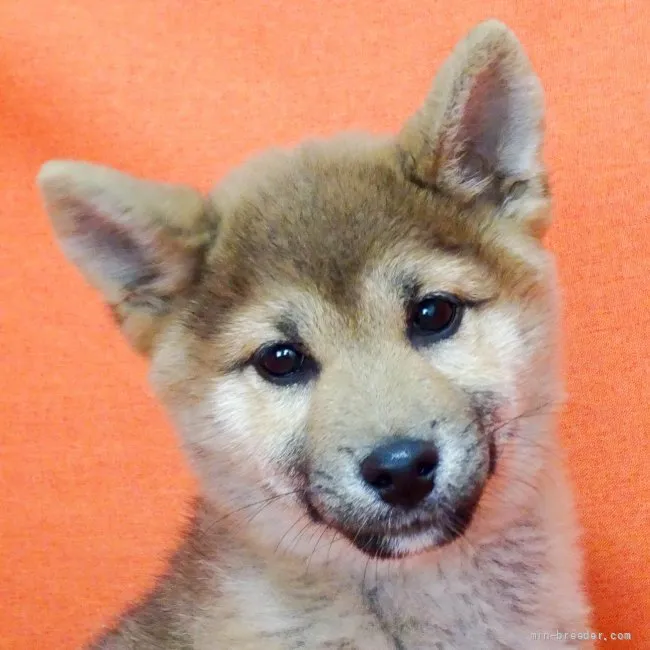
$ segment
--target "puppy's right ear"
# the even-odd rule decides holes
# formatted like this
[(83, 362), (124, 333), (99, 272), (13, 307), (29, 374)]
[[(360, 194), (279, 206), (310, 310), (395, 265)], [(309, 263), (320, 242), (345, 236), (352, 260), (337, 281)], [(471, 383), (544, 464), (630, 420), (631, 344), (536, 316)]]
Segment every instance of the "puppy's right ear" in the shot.
[(139, 352), (148, 353), (175, 301), (197, 278), (205, 251), (212, 238), (217, 225), (202, 195), (191, 187), (158, 183), (137, 179), (108, 168), (80, 162), (54, 161), (45, 164), (38, 175), (37, 182), (59, 241), (65, 253), (79, 268), (90, 283), (101, 291), (106, 301), (112, 308), (127, 338)]

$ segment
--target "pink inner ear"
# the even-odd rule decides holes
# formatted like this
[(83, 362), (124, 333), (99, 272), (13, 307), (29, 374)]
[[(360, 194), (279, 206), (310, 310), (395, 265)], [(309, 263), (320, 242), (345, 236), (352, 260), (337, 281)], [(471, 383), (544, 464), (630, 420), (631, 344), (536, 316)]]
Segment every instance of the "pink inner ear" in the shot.
[(95, 277), (111, 284), (123, 287), (133, 287), (152, 280), (157, 275), (154, 262), (146, 256), (146, 251), (126, 229), (105, 216), (91, 206), (80, 205), (75, 207), (75, 229), (67, 243), (70, 250), (80, 264), (88, 269)]
[(498, 62), (494, 62), (480, 73), (476, 77), (463, 110), (460, 127), (456, 135), (457, 140), (456, 145), (461, 153), (461, 163), (463, 167), (463, 174), (469, 180), (480, 181), (485, 171), (492, 172), (503, 171), (503, 144), (512, 118), (511, 93)]

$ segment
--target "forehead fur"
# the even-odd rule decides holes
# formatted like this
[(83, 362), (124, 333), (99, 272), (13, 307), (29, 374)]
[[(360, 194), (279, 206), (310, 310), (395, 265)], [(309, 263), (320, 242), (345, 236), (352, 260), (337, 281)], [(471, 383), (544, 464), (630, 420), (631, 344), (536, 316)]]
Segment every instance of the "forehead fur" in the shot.
[(495, 218), (496, 207), (486, 202), (469, 207), (413, 181), (408, 175), (408, 159), (392, 139), (346, 135), (327, 141), (307, 143), (291, 151), (269, 151), (231, 174), (210, 196), (220, 222), (216, 243), (207, 256), (203, 279), (193, 302), (193, 325), (201, 335), (201, 324), (213, 330), (216, 321), (252, 296), (260, 300), (259, 288), (284, 287), (313, 293), (342, 310), (354, 305), (361, 285), (369, 273), (381, 265), (393, 272), (397, 282), (427, 282), (414, 260), (430, 257), (464, 268), (479, 294), (493, 293), (495, 284), (501, 293), (526, 295), (540, 278), (539, 266), (516, 251), (523, 236), (534, 249), (533, 238), (526, 238), (511, 218)]

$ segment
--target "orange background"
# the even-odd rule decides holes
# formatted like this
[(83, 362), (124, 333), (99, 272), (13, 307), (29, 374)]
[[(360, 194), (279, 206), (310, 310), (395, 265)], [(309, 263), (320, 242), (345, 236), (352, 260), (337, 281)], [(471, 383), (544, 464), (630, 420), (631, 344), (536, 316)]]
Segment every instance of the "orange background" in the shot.
[(205, 188), (241, 159), (273, 143), (292, 143), (308, 134), (323, 134), (350, 127), (393, 132), (423, 99), (436, 68), (451, 46), (478, 20), (495, 15), (509, 23), (524, 42), (546, 88), (548, 107), (547, 155), (556, 197), (556, 222), (548, 242), (558, 253), (565, 297), (566, 367), (571, 398), (562, 427), (585, 535), (588, 587), (595, 604), (595, 630), (633, 633), (635, 641), (614, 647), (650, 648), (650, 422), (647, 409), (650, 306), (650, 3), (645, 0), (500, 0), (282, 1), (158, 0), (0, 0), (0, 354), (0, 649), (22, 650), (78, 648), (86, 638), (152, 582), (177, 534), (185, 501), (194, 488), (165, 417), (147, 389), (144, 364), (127, 349), (99, 300), (56, 248), (32, 182), (39, 165), (50, 157), (73, 157), (102, 162), (145, 176), (189, 182)]

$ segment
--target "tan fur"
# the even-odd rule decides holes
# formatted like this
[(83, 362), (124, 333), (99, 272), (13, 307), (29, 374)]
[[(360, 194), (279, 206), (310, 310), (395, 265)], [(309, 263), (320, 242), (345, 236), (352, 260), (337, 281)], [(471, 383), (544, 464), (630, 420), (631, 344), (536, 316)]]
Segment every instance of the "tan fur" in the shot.
[[(477, 27), (444, 65), (426, 102), (395, 139), (348, 135), (265, 154), (236, 171), (204, 199), (188, 188), (153, 184), (83, 163), (48, 163), (38, 180), (63, 247), (116, 309), (128, 339), (151, 358), (153, 385), (172, 415), (203, 491), (185, 539), (155, 591), (91, 647), (98, 649), (161, 648), (182, 650), (326, 648), (368, 649), (592, 647), (588, 640), (535, 641), (532, 633), (586, 633), (587, 608), (580, 584), (580, 562), (570, 496), (554, 431), (554, 416), (562, 396), (556, 368), (556, 285), (553, 261), (539, 241), (549, 222), (549, 198), (541, 155), (542, 97), (538, 82), (515, 36), (494, 20)], [(432, 501), (418, 510), (403, 512), (384, 504), (360, 478), (359, 463), (379, 445), (397, 435), (432, 441), (440, 455)], [(405, 336), (407, 294), (451, 293), (468, 305), (457, 333), (434, 344), (417, 346)], [(319, 366), (313, 379), (286, 387), (267, 382), (249, 362), (261, 345), (288, 340), (305, 345)], [(464, 532), (455, 514), (472, 507)]]

